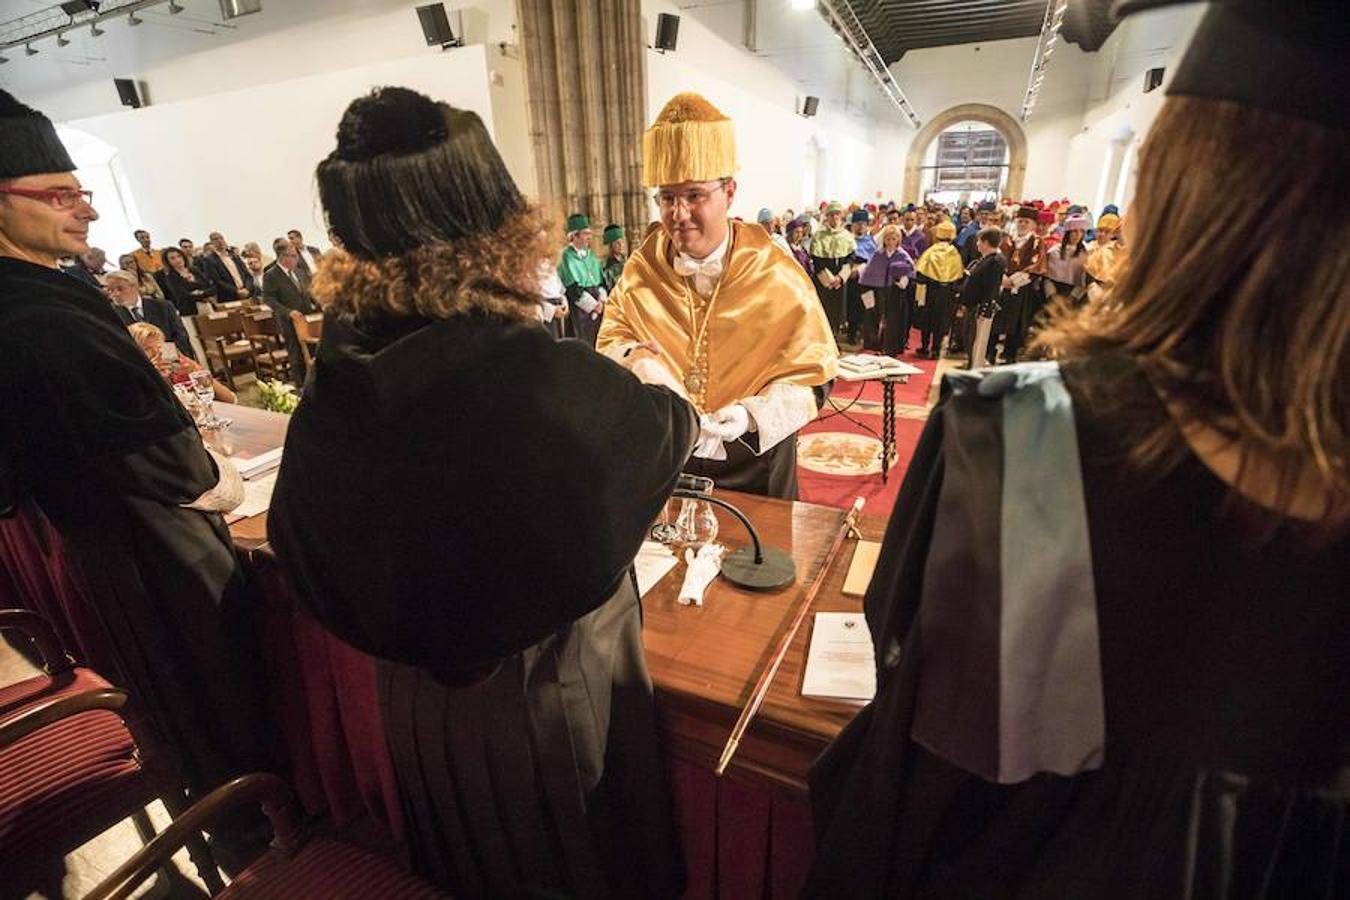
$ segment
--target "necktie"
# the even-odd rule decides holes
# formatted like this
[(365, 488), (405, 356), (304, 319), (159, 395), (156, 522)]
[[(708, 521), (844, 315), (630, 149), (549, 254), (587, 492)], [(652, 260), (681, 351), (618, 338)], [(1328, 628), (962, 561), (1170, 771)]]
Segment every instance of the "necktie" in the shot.
[(131, 315), (134, 322), (143, 322), (143, 317), (139, 308), (140, 307), (131, 307)]

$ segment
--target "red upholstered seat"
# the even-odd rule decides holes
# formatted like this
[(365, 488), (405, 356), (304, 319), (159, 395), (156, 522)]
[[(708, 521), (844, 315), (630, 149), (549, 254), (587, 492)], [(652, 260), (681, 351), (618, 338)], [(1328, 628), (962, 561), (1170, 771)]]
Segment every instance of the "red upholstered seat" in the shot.
[(42, 674), (0, 687), (0, 719), (16, 714), (40, 702), (83, 691), (110, 687), (109, 683), (91, 669), (77, 667), (53, 676)]
[[(143, 771), (133, 755), (135, 747), (131, 735), (117, 714), (100, 710), (76, 714), (35, 732), (0, 750), (0, 871), (17, 869), (36, 858), (45, 858), (69, 848), (73, 837), (84, 831), (91, 838), (109, 825), (99, 817), (111, 805), (125, 809), (127, 793), (138, 789)], [(113, 805), (108, 800), (112, 796), (122, 797)]]
[(309, 839), (294, 858), (286, 859), (273, 852), (243, 871), (215, 900), (362, 900), (377, 898), (392, 900), (449, 900), (447, 895), (403, 870), (392, 862), (357, 848), (319, 837)]

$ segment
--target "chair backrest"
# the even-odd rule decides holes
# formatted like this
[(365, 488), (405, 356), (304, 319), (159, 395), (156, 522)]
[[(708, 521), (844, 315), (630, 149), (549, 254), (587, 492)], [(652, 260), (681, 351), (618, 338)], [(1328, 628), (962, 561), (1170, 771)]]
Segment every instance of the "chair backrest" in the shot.
[(231, 311), (200, 314), (193, 318), (200, 336), (204, 344), (217, 338), (229, 340), (237, 338), (245, 333), (245, 327), (242, 315), (236, 310)]
[(278, 325), (271, 311), (245, 313), (241, 316), (246, 335), (250, 337), (280, 337)]

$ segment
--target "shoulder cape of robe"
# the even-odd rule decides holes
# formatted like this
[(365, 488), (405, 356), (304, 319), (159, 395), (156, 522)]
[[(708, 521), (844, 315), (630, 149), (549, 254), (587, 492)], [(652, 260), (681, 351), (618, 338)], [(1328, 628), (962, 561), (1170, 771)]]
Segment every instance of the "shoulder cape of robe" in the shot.
[(576, 286), (585, 288), (601, 286), (603, 279), (602, 266), (594, 252), (589, 252), (583, 258), (574, 247), (569, 244), (564, 250), (558, 268), (558, 274), (565, 288)]
[(264, 753), (268, 726), (257, 703), (256, 661), (242, 616), (242, 583), (230, 538), (220, 515), (184, 508), (217, 483), (218, 473), (189, 416), (128, 334), (108, 302), (95, 288), (55, 270), (14, 259), (0, 259), (0, 470), (7, 470), (11, 499), (32, 498), (38, 531), (50, 524), (61, 534), (61, 554), (43, 562), (71, 573), (97, 614), (81, 621), (103, 623), (98, 634), (78, 634), (95, 667), (130, 690), (133, 702), (149, 713), (151, 724), (182, 753), (193, 788), (205, 791), (229, 777), (270, 765)]
[(318, 361), (290, 427), (269, 516), (269, 535), (301, 598), (327, 627), (357, 647), (387, 659), (426, 667), (448, 679), (493, 666), (598, 607), (616, 590), (671, 490), (698, 432), (692, 407), (666, 389), (644, 385), (620, 366), (578, 342), (555, 342), (538, 324), (509, 324), (479, 316), (355, 325), (331, 314), (326, 320)]
[(950, 242), (940, 241), (927, 248), (916, 264), (917, 271), (936, 282), (948, 283), (960, 280), (964, 272), (963, 262), (959, 252)]
[[(709, 384), (705, 398), (710, 411), (754, 395), (773, 382), (784, 382), (811, 387), (829, 382), (837, 372), (837, 351), (827, 320), (808, 275), (758, 226), (733, 221), (731, 246), (708, 326)], [(673, 251), (663, 229), (657, 229), (629, 259), (608, 303), (596, 348), (600, 350), (630, 342), (654, 341), (662, 348), (661, 359), (677, 378), (683, 378), (690, 365), (695, 335), (690, 302), (695, 289), (675, 273), (671, 263)]]

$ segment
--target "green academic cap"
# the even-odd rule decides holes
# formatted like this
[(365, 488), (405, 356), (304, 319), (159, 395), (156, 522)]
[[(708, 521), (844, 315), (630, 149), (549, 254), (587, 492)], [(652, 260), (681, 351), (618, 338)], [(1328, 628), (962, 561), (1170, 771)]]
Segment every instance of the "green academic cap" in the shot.
[(624, 238), (624, 231), (622, 227), (616, 224), (609, 224), (604, 230), (602, 236), (603, 243), (607, 245)]
[(566, 233), (571, 234), (581, 230), (590, 228), (591, 223), (588, 217), (583, 214), (577, 213), (568, 217), (566, 221)]

